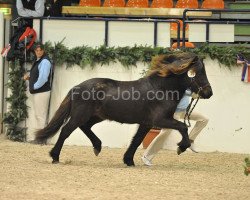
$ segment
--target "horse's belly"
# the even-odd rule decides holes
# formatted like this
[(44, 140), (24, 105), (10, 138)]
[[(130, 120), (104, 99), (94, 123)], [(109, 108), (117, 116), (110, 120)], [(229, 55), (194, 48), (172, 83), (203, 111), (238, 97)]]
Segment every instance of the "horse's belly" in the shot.
[(100, 110), (99, 114), (98, 115), (103, 119), (107, 119), (116, 121), (122, 123), (127, 123), (131, 124), (136, 123), (140, 123), (144, 121), (145, 117), (145, 109), (141, 109), (139, 105), (128, 105), (118, 106), (118, 107), (114, 104), (112, 105), (106, 106)]

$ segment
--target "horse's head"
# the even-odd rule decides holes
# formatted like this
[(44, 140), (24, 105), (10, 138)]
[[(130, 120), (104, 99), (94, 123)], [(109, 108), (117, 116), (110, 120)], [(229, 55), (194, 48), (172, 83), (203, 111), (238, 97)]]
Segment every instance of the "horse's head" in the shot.
[(197, 94), (203, 98), (210, 98), (213, 94), (212, 89), (208, 80), (207, 77), (203, 61), (195, 54), (190, 52), (176, 52), (178, 53), (168, 55), (164, 55), (156, 57), (152, 62), (151, 70), (154, 74), (155, 70), (157, 72), (159, 76), (166, 77), (171, 74), (181, 75), (180, 84), (185, 88), (190, 88), (192, 92), (196, 93)]
[(207, 77), (204, 64), (203, 61), (196, 56), (196, 57), (190, 65), (186, 73), (186, 79), (192, 92), (196, 93), (197, 94), (203, 98), (206, 99), (210, 98), (213, 94), (211, 86), (207, 78)]

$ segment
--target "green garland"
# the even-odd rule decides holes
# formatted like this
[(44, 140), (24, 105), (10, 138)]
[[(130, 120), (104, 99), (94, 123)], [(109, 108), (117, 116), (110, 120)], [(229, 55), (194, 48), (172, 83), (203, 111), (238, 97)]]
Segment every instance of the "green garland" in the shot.
[(250, 58), (250, 49), (246, 46), (248, 45), (243, 45), (231, 46), (233, 45), (224, 46), (212, 45), (206, 44), (198, 48), (196, 48), (192, 50), (193, 52), (203, 56), (204, 57), (209, 57), (213, 60), (218, 60), (219, 65), (220, 64), (224, 64), (227, 68), (231, 69), (231, 67), (236, 66), (236, 56), (238, 53), (242, 53), (244, 55), (248, 58)]
[(26, 86), (25, 82), (22, 78), (24, 73), (24, 69), (19, 62), (20, 61), (14, 60), (16, 61), (10, 62), (10, 72), (8, 73), (9, 77), (8, 84), (7, 82), (7, 87), (11, 90), (11, 94), (10, 96), (6, 98), (6, 100), (10, 105), (8, 109), (8, 112), (4, 114), (4, 118), (3, 121), (7, 126), (7, 132), (6, 134), (9, 139), (16, 141), (25, 141), (26, 139), (26, 127), (23, 127), (22, 123), (24, 122), (24, 121), (28, 116), (26, 101), (27, 99), (26, 92)]
[[(89, 46), (75, 47), (70, 49), (63, 45), (63, 41), (53, 44), (48, 41), (45, 45), (46, 52), (53, 61), (56, 66), (61, 66), (65, 63), (68, 68), (77, 65), (83, 69), (88, 66), (92, 68), (97, 66), (108, 65), (113, 63), (120, 62), (126, 69), (136, 65), (139, 62), (150, 63), (152, 56), (173, 52), (171, 49), (158, 47), (155, 48), (147, 46), (121, 47), (111, 47), (101, 46), (96, 48), (88, 47)], [(26, 119), (28, 115), (26, 101), (27, 97), (25, 93), (26, 89), (25, 83), (22, 79), (24, 72), (24, 68), (19, 66), (21, 65), (16, 61), (11, 63), (10, 68), (8, 88), (12, 91), (12, 95), (6, 99), (10, 104), (9, 110), (4, 117), (4, 123), (7, 124), (7, 134), (10, 139), (17, 141), (25, 141), (26, 135), (25, 128), (21, 128), (20, 123)], [(219, 63), (224, 65), (229, 68), (236, 65), (236, 54), (240, 52), (248, 56), (250, 55), (250, 50), (243, 45), (222, 47), (214, 45), (206, 44), (198, 48), (190, 49), (182, 49), (182, 51), (191, 51), (204, 58), (209, 56), (213, 59), (217, 59)]]
[[(70, 49), (64, 46), (62, 42), (57, 43), (53, 46), (51, 42), (47, 42), (45, 45), (46, 47), (46, 51), (52, 59), (57, 66), (61, 66), (64, 63), (69, 67), (76, 65), (80, 66), (82, 69), (89, 65), (93, 68), (98, 65), (108, 65), (112, 63), (120, 62), (124, 67), (129, 68), (133, 66), (136, 66), (137, 62), (150, 63), (152, 57), (156, 55), (169, 53), (174, 51), (168, 48), (144, 46), (124, 47), (110, 47), (102, 46), (95, 48), (90, 47), (86, 46), (77, 47)], [(195, 53), (204, 58), (207, 57), (211, 57), (212, 60), (217, 59), (219, 63), (224, 65), (229, 68), (236, 65), (236, 54), (240, 52), (247, 56), (250, 56), (250, 49), (247, 49), (245, 45), (232, 46), (230, 45), (226, 46), (221, 46), (205, 44), (198, 48), (190, 49), (191, 48), (182, 49), (182, 51), (191, 51)]]

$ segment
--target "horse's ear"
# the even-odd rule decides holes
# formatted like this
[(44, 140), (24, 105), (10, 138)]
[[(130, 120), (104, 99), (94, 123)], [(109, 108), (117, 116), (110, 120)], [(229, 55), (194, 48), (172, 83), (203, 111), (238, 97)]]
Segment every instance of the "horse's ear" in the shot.
[(190, 67), (195, 61), (196, 60), (198, 59), (198, 56), (192, 54), (189, 58), (185, 57), (181, 58), (177, 60), (172, 63), (174, 67), (171, 67), (170, 69), (172, 73), (177, 74), (182, 74), (188, 71)]

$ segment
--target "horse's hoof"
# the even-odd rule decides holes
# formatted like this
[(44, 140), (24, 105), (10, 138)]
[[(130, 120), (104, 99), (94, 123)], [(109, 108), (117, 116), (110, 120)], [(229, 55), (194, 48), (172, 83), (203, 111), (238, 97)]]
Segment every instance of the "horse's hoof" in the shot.
[(135, 164), (133, 163), (127, 163), (125, 164), (129, 167), (135, 167)]
[(184, 152), (179, 148), (181, 147), (178, 147), (177, 150), (177, 154), (179, 155)]
[(93, 149), (94, 153), (97, 157), (99, 155), (100, 151), (98, 149), (94, 148)]
[(59, 160), (54, 160), (53, 159), (52, 164), (58, 164), (59, 162)]
[(135, 166), (135, 164), (133, 160), (133, 159), (124, 158), (123, 160), (124, 164), (125, 164), (130, 167), (131, 166)]

